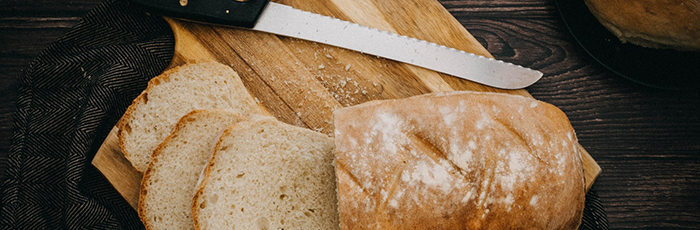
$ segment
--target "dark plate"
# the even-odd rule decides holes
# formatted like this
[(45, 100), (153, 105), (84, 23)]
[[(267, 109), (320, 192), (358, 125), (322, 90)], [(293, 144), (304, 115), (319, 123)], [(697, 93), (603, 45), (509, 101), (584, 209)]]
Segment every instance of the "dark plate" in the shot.
[(604, 66), (616, 74), (633, 81), (648, 86), (665, 89), (693, 89), (700, 88), (700, 52), (687, 52), (664, 49), (650, 49), (628, 43), (621, 43), (618, 38), (601, 25), (590, 12), (583, 0), (555, 0), (557, 7), (564, 22), (575, 39), (587, 53)]

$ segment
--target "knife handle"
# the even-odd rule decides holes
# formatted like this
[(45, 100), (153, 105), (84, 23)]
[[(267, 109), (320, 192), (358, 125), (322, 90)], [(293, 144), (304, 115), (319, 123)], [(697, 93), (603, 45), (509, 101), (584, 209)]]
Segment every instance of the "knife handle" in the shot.
[(240, 27), (251, 28), (254, 26), (269, 0), (130, 0), (134, 4), (143, 7), (149, 10), (166, 16), (209, 23), (222, 24)]

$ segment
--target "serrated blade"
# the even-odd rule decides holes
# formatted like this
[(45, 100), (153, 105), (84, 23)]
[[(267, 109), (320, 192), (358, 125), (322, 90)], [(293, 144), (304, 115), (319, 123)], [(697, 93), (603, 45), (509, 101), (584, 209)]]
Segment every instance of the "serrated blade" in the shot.
[(518, 89), (527, 87), (539, 80), (542, 76), (541, 72), (501, 61), (476, 55), (462, 51), (428, 42), (375, 29), (345, 21), (296, 9), (286, 5), (270, 2), (252, 29), (265, 32), (331, 45), (414, 65), (498, 88), (509, 89)]

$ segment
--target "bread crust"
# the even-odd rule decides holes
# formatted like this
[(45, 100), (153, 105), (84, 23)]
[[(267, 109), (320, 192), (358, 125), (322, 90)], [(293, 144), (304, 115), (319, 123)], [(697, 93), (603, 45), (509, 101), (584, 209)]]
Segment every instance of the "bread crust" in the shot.
[[(285, 155), (277, 156), (287, 156), (291, 160), (279, 160), (265, 161), (264, 165), (259, 165), (259, 162), (247, 162), (246, 165), (254, 165), (254, 170), (275, 171), (269, 164), (276, 164), (272, 167), (299, 168), (312, 168), (317, 173), (323, 171), (322, 175), (313, 173), (306, 174), (306, 181), (302, 175), (295, 175), (294, 179), (276, 181), (277, 178), (269, 178), (270, 182), (265, 182), (240, 188), (225, 187), (225, 194), (238, 194), (242, 192), (237, 190), (253, 190), (265, 195), (261, 197), (253, 198), (248, 194), (236, 200), (236, 208), (229, 208), (228, 204), (222, 205), (225, 214), (231, 211), (229, 217), (242, 214), (244, 206), (247, 213), (258, 208), (265, 210), (257, 215), (286, 216), (279, 220), (273, 221), (274, 217), (270, 219), (271, 225), (260, 229), (268, 229), (279, 228), (279, 224), (289, 226), (293, 223), (301, 224), (305, 226), (292, 225), (292, 228), (305, 229), (307, 223), (295, 221), (306, 208), (314, 207), (304, 219), (308, 218), (315, 221), (313, 224), (338, 226), (337, 201), (335, 190), (335, 179), (333, 175), (332, 160), (332, 139), (325, 134), (287, 124), (270, 117), (257, 116), (251, 118), (247, 121), (234, 124), (228, 127), (221, 136), (207, 165), (202, 172), (191, 206), (193, 215), (195, 229), (200, 230), (207, 225), (200, 222), (203, 216), (200, 212), (200, 205), (206, 203), (208, 209), (211, 201), (206, 201), (212, 194), (204, 190), (211, 190), (206, 187), (212, 187), (211, 183), (215, 183), (211, 178), (221, 174), (222, 166), (215, 165), (222, 162), (220, 158), (233, 155), (244, 156), (236, 160), (245, 159), (249, 152), (227, 150), (231, 145), (230, 140), (243, 138), (270, 144), (284, 146), (280, 141), (273, 141), (251, 138), (249, 131), (254, 130), (258, 133), (262, 133), (262, 130), (276, 130), (285, 133), (275, 133), (292, 142), (308, 144), (311, 140), (318, 145), (308, 148), (316, 148), (316, 154), (323, 154), (311, 156), (303, 154), (309, 149), (295, 149), (299, 152), (289, 152)], [(279, 200), (291, 200), (293, 204), (280, 204), (275, 208), (274, 202), (270, 203), (273, 207), (266, 206), (261, 208), (258, 203), (268, 202), (267, 197), (276, 200), (278, 192), (286, 190), (277, 190), (278, 185), (289, 189), (284, 199), (281, 194)], [(322, 187), (323, 192), (317, 189), (318, 180), (329, 181), (332, 185)], [(248, 222), (242, 225), (257, 223), (257, 219), (246, 219), (242, 217), (236, 217)], [(255, 203), (251, 209), (243, 204), (244, 200)], [(228, 180), (226, 186), (237, 184)], [(333, 209), (320, 204), (332, 204)], [(321, 200), (333, 196), (332, 200)], [(264, 156), (255, 155), (261, 159), (265, 159)], [(235, 168), (236, 166), (226, 165), (226, 167)], [(255, 178), (263, 181), (268, 178)], [(259, 148), (268, 148), (251, 144)], [(299, 161), (307, 164), (298, 165)], [(309, 181), (309, 176), (316, 178)], [(298, 198), (302, 193), (305, 198)], [(323, 228), (322, 229), (336, 229), (338, 228)], [(279, 205), (286, 207), (280, 209)], [(274, 196), (269, 196), (270, 191)], [(241, 214), (236, 210), (241, 209)], [(236, 225), (236, 229), (242, 227)], [(272, 148), (283, 148), (278, 146)], [(212, 195), (219, 197), (223, 195)], [(324, 175), (324, 177), (314, 177)], [(247, 178), (249, 174), (245, 173)], [(261, 137), (265, 139), (269, 137)]]
[[(175, 67), (165, 71), (161, 74), (149, 80), (148, 84), (145, 90), (135, 98), (127, 109), (122, 117), (117, 124), (118, 129), (117, 136), (120, 149), (126, 159), (129, 160), (133, 167), (138, 171), (142, 173), (145, 171), (145, 167), (141, 168), (136, 165), (134, 160), (135, 156), (126, 145), (126, 134), (131, 131), (130, 123), (135, 119), (139, 119), (134, 117), (134, 111), (147, 102), (148, 98), (148, 93), (155, 87), (163, 83), (170, 81), (171, 76), (177, 73), (191, 65), (215, 65), (226, 66), (222, 64), (214, 62), (188, 62), (187, 64)], [(240, 107), (246, 108), (243, 115), (246, 116), (253, 114), (264, 114), (260, 108), (255, 102), (244, 87), (243, 88), (248, 98), (236, 102), (244, 105)], [(233, 75), (231, 77), (233, 81), (239, 81), (242, 86), (242, 84), (235, 70)], [(227, 65), (226, 68), (231, 69)]]
[[(215, 151), (222, 148), (221, 147), (223, 139), (219, 139), (214, 147), (214, 151), (210, 159), (207, 164), (204, 168), (201, 174), (200, 179), (196, 187), (195, 193), (192, 200), (192, 205), (191, 205), (195, 230), (202, 230), (199, 221), (199, 216), (198, 201), (203, 194), (204, 187), (208, 184), (211, 173), (215, 163), (214, 159), (217, 157), (219, 151)], [(233, 131), (243, 127), (243, 125), (247, 125), (251, 122), (263, 120), (268, 119), (275, 119), (270, 117), (257, 117), (257, 116), (250, 119), (249, 122), (243, 122), (246, 124), (239, 123), (233, 124), (224, 130), (221, 136), (229, 136)]]
[(169, 144), (190, 122), (188, 119), (213, 113), (226, 113), (230, 116), (234, 117), (235, 123), (245, 120), (245, 118), (239, 113), (235, 113), (231, 111), (223, 110), (194, 110), (181, 118), (171, 133), (160, 145), (155, 149), (148, 167), (144, 173), (141, 181), (137, 211), (141, 220), (144, 225), (145, 229), (150, 230), (154, 228), (151, 225), (150, 220), (146, 218), (145, 205), (146, 207), (146, 197), (148, 192), (150, 180), (155, 170), (154, 165), (158, 163), (159, 156), (162, 155), (164, 147)]
[(452, 92), (428, 94), (405, 99), (377, 101), (337, 110), (334, 115), (339, 208), (342, 229), (574, 229), (580, 225), (585, 197), (583, 170), (573, 129), (562, 111), (549, 104), (518, 96), (492, 93)]
[[(117, 136), (120, 149), (125, 158), (129, 161), (136, 170), (139, 171), (133, 162), (133, 156), (131, 152), (126, 148), (126, 143), (125, 137), (127, 132), (130, 132), (129, 120), (133, 117), (133, 110), (135, 109), (135, 105), (143, 103), (146, 91), (144, 91), (138, 96), (133, 100), (131, 105), (127, 109), (127, 110), (118, 122), (117, 126), (118, 128)], [(147, 88), (150, 87), (150, 80)]]
[[(148, 91), (155, 86), (160, 84), (162, 80), (167, 78), (171, 75), (179, 71), (184, 65), (182, 66), (178, 66), (167, 70), (155, 77), (150, 80), (149, 81), (145, 90), (140, 93), (132, 102), (118, 122), (117, 124), (118, 130), (118, 140), (119, 146), (125, 158), (131, 162), (135, 169), (137, 168), (133, 164), (133, 157), (132, 155), (125, 146), (125, 135), (130, 129), (129, 125), (129, 121), (132, 119), (134, 110), (137, 109), (137, 105), (144, 103), (146, 99)], [(191, 65), (196, 63), (192, 62)]]
[[(200, 224), (198, 220), (199, 220), (199, 214), (197, 206), (198, 205), (198, 201), (202, 195), (204, 186), (208, 183), (211, 172), (213, 167), (215, 163), (211, 159), (214, 159), (216, 156), (218, 151), (214, 151), (208, 163), (204, 168), (201, 174), (200, 179), (196, 187), (194, 196), (193, 197), (191, 206), (192, 210), (193, 221), (195, 230), (201, 230)], [(241, 125), (237, 123), (230, 126), (223, 132), (222, 136), (226, 136), (230, 135), (232, 129)], [(215, 146), (214, 149), (220, 149), (222, 143), (220, 139)]]
[(684, 51), (700, 51), (700, 0), (585, 0), (586, 4), (592, 13), (601, 23), (605, 27), (619, 38), (623, 43), (628, 42), (648, 48), (669, 48)]

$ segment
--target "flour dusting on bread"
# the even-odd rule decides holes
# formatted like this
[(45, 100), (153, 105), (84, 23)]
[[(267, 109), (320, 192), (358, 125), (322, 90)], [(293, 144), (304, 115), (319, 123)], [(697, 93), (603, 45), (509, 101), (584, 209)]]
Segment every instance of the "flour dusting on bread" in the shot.
[(518, 96), (488, 93), (452, 92), (423, 95), (404, 99), (377, 101), (337, 110), (334, 115), (336, 151), (341, 226), (345, 229), (405, 228), (414, 229), (454, 229), (477, 228), (491, 229), (514, 228), (542, 228), (546, 226), (575, 227), (580, 223), (584, 197), (584, 186), (580, 156), (576, 148), (573, 130), (562, 112), (551, 105)]

